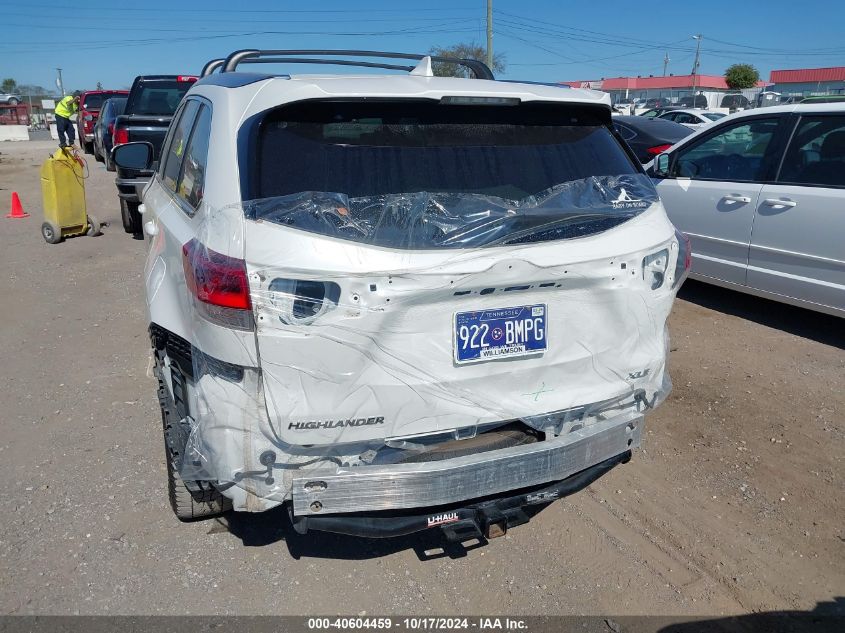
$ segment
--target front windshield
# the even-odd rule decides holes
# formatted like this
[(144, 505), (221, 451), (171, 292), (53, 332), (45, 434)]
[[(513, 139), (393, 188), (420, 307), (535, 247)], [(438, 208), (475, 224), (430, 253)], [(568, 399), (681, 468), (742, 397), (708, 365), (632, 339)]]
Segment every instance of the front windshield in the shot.
[(273, 112), (260, 126), (254, 201), (246, 202), (247, 216), (321, 234), (393, 248), (453, 248), (563, 239), (600, 232), (635, 216), (657, 199), (652, 185), (610, 131), (606, 109), (540, 104), (516, 106), (453, 106), (430, 102), (349, 103), (314, 102)]

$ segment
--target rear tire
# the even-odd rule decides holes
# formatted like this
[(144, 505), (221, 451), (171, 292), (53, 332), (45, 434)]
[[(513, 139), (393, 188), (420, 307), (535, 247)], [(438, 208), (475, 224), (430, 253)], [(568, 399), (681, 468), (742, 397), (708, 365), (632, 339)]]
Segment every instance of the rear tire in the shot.
[(44, 221), (41, 227), (42, 236), (48, 244), (59, 244), (63, 239), (60, 227), (51, 221)]
[(168, 477), (168, 495), (171, 508), (178, 519), (183, 522), (187, 522), (212, 518), (232, 510), (232, 500), (222, 496), (209, 482), (203, 481), (193, 483), (202, 488), (200, 492), (189, 490), (184, 483), (174, 467), (168, 451), (166, 449), (166, 457)]
[(107, 149), (104, 158), (105, 165), (107, 171), (112, 172), (116, 172), (116, 167), (114, 163), (110, 157), (110, 153)]
[(138, 212), (139, 203), (135, 202), (130, 202), (121, 198), (121, 213), (122, 221), (125, 232), (135, 235), (141, 234), (142, 227), (141, 224), (141, 217), (139, 211)]
[(18, 99), (14, 98), (10, 98), (8, 102), (8, 104), (14, 106), (19, 104), (19, 103)]
[(174, 461), (174, 457), (168, 443), (167, 435), (171, 430), (170, 425), (180, 423), (170, 405), (169, 393), (159, 378), (159, 390), (164, 437), (165, 459), (167, 471), (168, 498), (173, 512), (180, 521), (186, 522), (211, 518), (232, 510), (232, 502), (218, 491), (210, 481), (192, 481), (190, 490), (186, 485), (179, 474)]
[(85, 142), (84, 139), (81, 143), (83, 147), (84, 153), (89, 155), (94, 153), (93, 148), (93, 142)]

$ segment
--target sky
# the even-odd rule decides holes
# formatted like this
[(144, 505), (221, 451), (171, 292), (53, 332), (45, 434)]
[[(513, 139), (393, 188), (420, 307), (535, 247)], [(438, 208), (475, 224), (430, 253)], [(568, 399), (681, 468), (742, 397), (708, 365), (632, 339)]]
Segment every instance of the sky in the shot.
[[(65, 91), (94, 88), (99, 81), (106, 88), (128, 88), (136, 74), (198, 74), (205, 62), (241, 48), (350, 48), (426, 53), (434, 46), (447, 46), (461, 42), (486, 43), (486, 0), (431, 0), (412, 2), (401, 0), (310, 0), (255, 0), (248, 2), (209, 0), (160, 1), (85, 0), (0, 0), (0, 79), (11, 77), (19, 83), (55, 88), (56, 67), (62, 68)], [(551, 0), (494, 0), (494, 53), (505, 55), (506, 69), (499, 78), (538, 81), (571, 81), (635, 75), (663, 75), (664, 55), (669, 55), (668, 73), (690, 74), (695, 54), (694, 34), (702, 34), (700, 73), (721, 75), (731, 63), (752, 63), (766, 81), (772, 69), (845, 66), (845, 45), (842, 28), (845, 23), (845, 2), (834, 0), (702, 0), (683, 2)], [(292, 72), (313, 72), (315, 68), (298, 66)], [(335, 72), (331, 67), (323, 67), (318, 72)]]

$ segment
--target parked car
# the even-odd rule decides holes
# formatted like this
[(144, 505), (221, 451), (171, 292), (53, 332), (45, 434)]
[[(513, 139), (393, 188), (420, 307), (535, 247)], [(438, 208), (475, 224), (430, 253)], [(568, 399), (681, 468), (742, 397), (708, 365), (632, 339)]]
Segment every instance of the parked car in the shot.
[(108, 171), (115, 171), (115, 167), (111, 157), (111, 151), (113, 147), (113, 141), (114, 127), (117, 116), (122, 115), (128, 98), (115, 97), (107, 100), (103, 103), (98, 119), (95, 125), (93, 134), (94, 140), (94, 154), (97, 162), (104, 162)]
[(746, 292), (840, 316), (845, 316), (845, 158), (845, 104), (803, 104), (766, 108), (737, 113), (695, 133), (659, 157), (653, 169), (658, 191), (674, 224), (692, 237), (694, 278)]
[[(148, 239), (146, 301), (164, 429), (171, 504), (181, 520), (209, 516), (226, 509), (257, 512), (288, 504), (295, 529), (386, 536), (442, 527), (452, 539), (464, 534), (496, 536), (528, 518), (522, 509), (571, 494), (627, 458), (641, 438), (643, 414), (667, 395), (665, 324), (688, 261), (686, 240), (671, 226), (649, 180), (612, 131), (609, 96), (591, 90), (432, 76), (432, 57), (391, 53), (385, 68), (395, 68), (396, 57), (419, 61), (409, 75), (274, 75), (236, 72), (239, 57), (278, 59), (284, 51), (250, 51), (230, 56), (221, 73), (209, 74), (192, 86), (173, 118), (153, 178), (143, 193), (144, 232)], [(112, 155), (120, 170), (151, 171), (157, 153), (149, 141), (116, 146)], [(451, 60), (490, 80), (493, 73), (477, 60)], [(295, 51), (312, 59), (321, 51)]]
[(652, 160), (657, 155), (668, 150), (671, 146), (692, 133), (690, 128), (671, 121), (639, 116), (615, 116), (612, 121), (617, 131), (630, 147), (641, 163), (645, 164)]
[[(153, 161), (157, 160), (161, 146), (175, 111), (184, 95), (198, 78), (191, 75), (152, 75), (136, 77), (131, 88), (123, 114), (119, 115), (115, 122), (113, 141), (114, 145), (138, 141), (148, 142), (152, 144), (154, 154)], [(153, 172), (149, 170), (138, 171), (121, 169), (118, 165), (116, 183), (120, 201), (123, 226), (126, 232), (141, 238), (141, 219), (138, 209), (140, 202), (140, 192), (147, 184)]]
[(671, 99), (667, 97), (658, 97), (654, 98), (649, 98), (644, 102), (643, 107), (650, 108), (662, 108), (667, 107), (672, 105)]
[(732, 111), (749, 109), (749, 108), (753, 107), (748, 98), (739, 93), (729, 93), (724, 95), (720, 104), (720, 108), (727, 108)]
[(0, 93), (0, 104), (14, 105), (18, 105), (23, 99), (21, 95), (10, 93)]
[(707, 97), (703, 94), (699, 94), (694, 97), (691, 95), (684, 96), (677, 101), (677, 105), (684, 108), (697, 108), (704, 109), (708, 107)]
[(805, 97), (799, 101), (799, 103), (806, 104), (831, 103), (845, 103), (845, 94), (838, 95), (811, 96)]
[(675, 122), (693, 129), (705, 127), (726, 116), (722, 113), (695, 109), (680, 109), (662, 113), (658, 118)]
[(128, 95), (128, 91), (122, 90), (98, 90), (94, 91), (88, 91), (81, 93), (79, 109), (76, 122), (79, 141), (86, 154), (93, 154), (94, 134), (94, 129), (102, 104), (111, 97), (124, 96)]
[(673, 105), (670, 105), (657, 108), (653, 108), (645, 111), (638, 115), (639, 116), (649, 118), (655, 118), (667, 112), (682, 109), (682, 106)]

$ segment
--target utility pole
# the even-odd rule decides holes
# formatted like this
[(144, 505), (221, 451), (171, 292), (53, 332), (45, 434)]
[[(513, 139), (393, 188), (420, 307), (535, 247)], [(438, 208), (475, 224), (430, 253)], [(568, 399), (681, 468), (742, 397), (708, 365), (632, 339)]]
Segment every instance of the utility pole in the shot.
[(487, 23), (486, 36), (487, 40), (486, 55), (486, 64), (492, 71), (493, 65), (493, 13), (492, 0), (487, 0)]
[(670, 59), (668, 55), (668, 52), (666, 52), (664, 57), (663, 64), (663, 75), (665, 78), (667, 71), (668, 65), (670, 61)]
[(695, 107), (696, 101), (697, 78), (700, 62), (700, 46), (702, 38), (702, 34), (697, 34), (699, 35), (692, 36), (697, 42), (696, 54), (693, 69), (693, 107)]
[(56, 68), (58, 76), (57, 77), (57, 84), (61, 97), (64, 97), (65, 95), (62, 78), (62, 68)]

